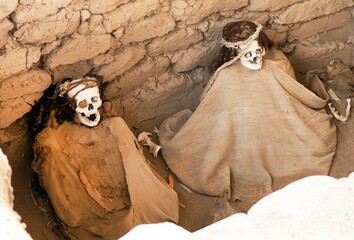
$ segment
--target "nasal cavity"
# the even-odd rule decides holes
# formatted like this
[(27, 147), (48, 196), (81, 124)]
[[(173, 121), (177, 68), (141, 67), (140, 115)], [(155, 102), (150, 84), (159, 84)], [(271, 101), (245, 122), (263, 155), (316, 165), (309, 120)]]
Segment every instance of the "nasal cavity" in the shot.
[(89, 104), (88, 109), (89, 110), (93, 110), (94, 108), (95, 107), (91, 104)]
[(87, 118), (91, 121), (94, 121), (96, 118), (96, 114), (92, 114)]

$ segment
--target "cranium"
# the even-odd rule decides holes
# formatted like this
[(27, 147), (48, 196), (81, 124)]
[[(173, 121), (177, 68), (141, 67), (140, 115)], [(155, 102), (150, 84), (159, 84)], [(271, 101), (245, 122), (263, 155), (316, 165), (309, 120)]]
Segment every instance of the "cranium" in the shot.
[(259, 70), (262, 66), (262, 59), (266, 52), (264, 47), (260, 46), (257, 40), (255, 40), (246, 45), (240, 45), (239, 47), (241, 51), (240, 61), (242, 65), (252, 70)]
[(75, 98), (75, 110), (79, 119), (81, 123), (87, 126), (92, 127), (96, 126), (100, 120), (100, 115), (99, 108), (101, 107), (102, 103), (100, 96), (97, 79), (88, 77), (82, 78), (73, 80), (69, 82), (68, 86), (69, 86), (67, 93), (70, 99)]

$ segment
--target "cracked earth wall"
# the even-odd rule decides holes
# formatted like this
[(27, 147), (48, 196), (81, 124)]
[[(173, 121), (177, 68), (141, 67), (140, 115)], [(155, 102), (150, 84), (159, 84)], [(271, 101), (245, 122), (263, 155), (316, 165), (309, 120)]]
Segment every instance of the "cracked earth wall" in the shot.
[(263, 24), (266, 32), (280, 50), (286, 53), (297, 72), (304, 73), (309, 70), (322, 67), (335, 58), (341, 59), (347, 64), (354, 65), (353, 49), (354, 41), (353, 0), (287, 0), (283, 1), (229, 0), (115, 0), (108, 1), (93, 0), (2, 0), (0, 7), (0, 144), (16, 139), (21, 131), (15, 130), (22, 127), (21, 120), (48, 87), (66, 78), (80, 77), (91, 72), (104, 78), (104, 88), (103, 97), (111, 104), (113, 113), (124, 117), (129, 124), (134, 125), (158, 115), (168, 115), (178, 110), (193, 92), (197, 85), (207, 80), (204, 69), (213, 58), (218, 50), (222, 27), (230, 21), (243, 20), (257, 21)]

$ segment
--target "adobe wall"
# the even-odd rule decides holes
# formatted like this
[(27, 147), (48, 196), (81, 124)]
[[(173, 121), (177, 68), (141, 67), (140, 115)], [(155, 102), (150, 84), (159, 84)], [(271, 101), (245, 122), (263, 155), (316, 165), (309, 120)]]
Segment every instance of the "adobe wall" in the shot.
[(303, 72), (323, 66), (335, 58), (340, 58), (347, 64), (354, 65), (353, 49), (354, 41), (353, 18), (354, 12), (352, 0), (287, 0), (283, 1), (229, 0), (115, 0), (108, 1), (92, 0), (6, 0), (0, 2), (0, 144), (15, 139), (21, 131), (21, 118), (31, 110), (31, 105), (42, 96), (44, 90), (67, 77), (81, 77), (89, 72), (102, 76), (104, 80), (104, 97), (112, 107), (112, 113), (123, 116), (130, 124), (137, 125), (144, 120), (151, 119), (159, 115), (168, 115), (178, 110), (181, 106), (190, 104), (191, 97), (198, 84), (206, 80), (204, 69), (213, 58), (218, 48), (222, 27), (230, 21), (243, 20), (257, 21), (263, 25), (269, 37), (274, 41), (278, 48), (285, 52), (298, 72)]

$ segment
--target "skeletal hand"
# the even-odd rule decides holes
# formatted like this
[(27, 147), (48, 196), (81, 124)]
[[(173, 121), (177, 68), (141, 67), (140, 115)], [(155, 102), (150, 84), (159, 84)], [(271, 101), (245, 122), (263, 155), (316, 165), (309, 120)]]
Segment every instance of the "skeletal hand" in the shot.
[(150, 137), (153, 134), (146, 132), (141, 132), (138, 136), (137, 140), (143, 144), (143, 146), (148, 146), (149, 148), (150, 154), (151, 152), (154, 157), (157, 157), (157, 155), (159, 151), (161, 148), (161, 146), (156, 144), (153, 142), (152, 141)]

